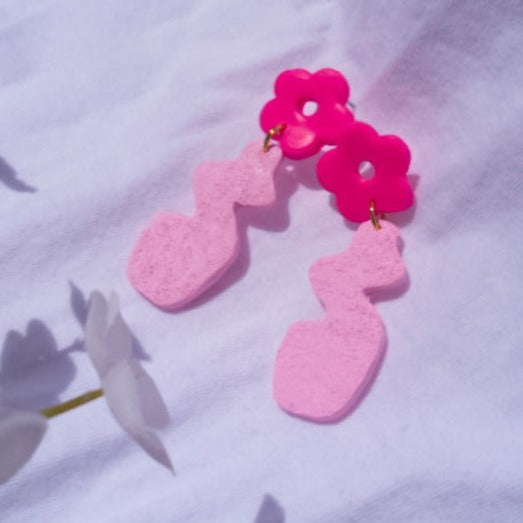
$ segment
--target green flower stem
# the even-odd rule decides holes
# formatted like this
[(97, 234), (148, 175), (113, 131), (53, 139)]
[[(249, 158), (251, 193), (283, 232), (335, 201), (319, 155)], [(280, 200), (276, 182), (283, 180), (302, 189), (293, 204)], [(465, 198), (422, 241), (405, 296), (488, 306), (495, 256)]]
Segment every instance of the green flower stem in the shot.
[(44, 417), (49, 418), (62, 414), (87, 403), (96, 399), (100, 397), (104, 394), (102, 389), (95, 389), (87, 392), (79, 396), (65, 402), (42, 410), (41, 413)]

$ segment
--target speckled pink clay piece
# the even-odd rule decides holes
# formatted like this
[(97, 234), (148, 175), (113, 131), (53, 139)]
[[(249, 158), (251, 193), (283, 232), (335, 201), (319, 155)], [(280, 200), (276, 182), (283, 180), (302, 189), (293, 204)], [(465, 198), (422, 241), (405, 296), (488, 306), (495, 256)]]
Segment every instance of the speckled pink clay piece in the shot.
[(393, 224), (381, 221), (382, 230), (375, 230), (370, 222), (363, 223), (359, 228), (348, 250), (340, 254), (320, 259), (312, 266), (310, 276), (313, 289), (326, 308), (326, 317), (321, 320), (297, 322), (290, 327), (279, 349), (276, 360), (273, 387), (275, 399), (282, 409), (294, 415), (317, 422), (330, 422), (340, 420), (353, 409), (372, 380), (378, 368), (386, 347), (386, 332), (379, 315), (367, 296), (367, 291), (393, 287), (405, 281), (407, 277), (406, 269), (399, 251), (399, 231)]
[(155, 305), (167, 309), (180, 308), (195, 299), (217, 281), (238, 256), (239, 241), (234, 204), (257, 206), (267, 206), (275, 201), (274, 172), (281, 157), (281, 149), (274, 147), (264, 154), (259, 140), (246, 147), (239, 158), (234, 161), (212, 162), (200, 165), (196, 170), (194, 187), (197, 211), (194, 217), (171, 213), (158, 214), (143, 232), (133, 250), (128, 266), (128, 276), (133, 286)]

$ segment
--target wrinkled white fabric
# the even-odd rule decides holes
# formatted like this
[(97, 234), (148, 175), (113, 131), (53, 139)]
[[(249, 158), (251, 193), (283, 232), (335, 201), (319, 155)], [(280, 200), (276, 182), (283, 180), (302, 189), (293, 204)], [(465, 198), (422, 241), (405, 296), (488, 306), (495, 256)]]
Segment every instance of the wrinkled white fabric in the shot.
[[(0, 490), (0, 519), (4, 522), (216, 522), (285, 521), (289, 523), (364, 521), (381, 522), (518, 522), (523, 510), (523, 379), (522, 281), (523, 61), (523, 5), (519, 0), (405, 1), (167, 1), (0, 0), (0, 331), (0, 405), (36, 410), (94, 388), (98, 379), (81, 345), (86, 297), (93, 288), (118, 291), (123, 314), (141, 345), (137, 348), (166, 401), (174, 422), (161, 434), (177, 472), (176, 478), (149, 458), (120, 429), (101, 400), (50, 421), (48, 431), (31, 461)], [(272, 367), (279, 344), (292, 321), (322, 316), (322, 310), (308, 283), (308, 269), (317, 258), (344, 250), (354, 235), (314, 180), (314, 161), (303, 162), (280, 183), (281, 200), (272, 211), (241, 212), (246, 242), (239, 261), (216, 288), (188, 310), (172, 315), (155, 309), (132, 289), (125, 276), (127, 259), (139, 232), (160, 209), (193, 213), (192, 170), (202, 161), (235, 158), (248, 141), (263, 137), (256, 120), (279, 71), (296, 66), (314, 70), (327, 66), (341, 70), (349, 79), (358, 118), (373, 124), (382, 133), (397, 133), (410, 145), (413, 156), (411, 173), (418, 176), (416, 210), (391, 218), (401, 228), (412, 285), (402, 297), (376, 304), (388, 329), (389, 347), (375, 384), (355, 412), (336, 425), (316, 425), (290, 417), (278, 409), (271, 396)]]

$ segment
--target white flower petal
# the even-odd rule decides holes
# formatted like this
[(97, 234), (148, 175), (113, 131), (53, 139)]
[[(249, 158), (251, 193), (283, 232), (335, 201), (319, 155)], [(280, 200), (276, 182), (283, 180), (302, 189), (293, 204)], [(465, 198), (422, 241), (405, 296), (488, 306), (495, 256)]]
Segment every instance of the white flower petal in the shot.
[(169, 456), (162, 442), (155, 433), (147, 429), (137, 428), (132, 434), (134, 438), (149, 455), (158, 462), (170, 470), (174, 472), (173, 466)]
[(169, 415), (166, 407), (153, 381), (137, 361), (128, 359), (116, 362), (102, 379), (102, 385), (106, 400), (113, 415), (122, 428), (127, 432), (155, 459), (168, 468), (172, 467), (166, 451), (161, 442), (149, 429), (166, 424), (169, 420)]
[(87, 330), (101, 334), (107, 330), (108, 322), (108, 307), (106, 299), (100, 291), (93, 291), (90, 296), (88, 302), (88, 310), (86, 322), (86, 330)]
[(108, 324), (111, 325), (114, 321), (116, 317), (119, 313), (120, 308), (119, 305), (119, 300), (118, 296), (115, 292), (111, 292), (108, 303)]
[(120, 313), (118, 313), (108, 327), (106, 338), (106, 351), (105, 372), (115, 363), (123, 359), (131, 358), (133, 354), (133, 337), (129, 328), (123, 319)]
[(136, 382), (136, 386), (139, 392), (140, 408), (146, 425), (151, 428), (161, 429), (166, 427), (171, 421), (170, 415), (157, 387), (152, 379), (136, 360), (132, 360), (131, 363), (134, 368), (134, 375)]
[(108, 310), (107, 303), (104, 296), (98, 291), (93, 291), (90, 296), (88, 304), (88, 310), (85, 328), (85, 347), (98, 373), (101, 374), (101, 372), (106, 366), (106, 347), (105, 338), (107, 330), (107, 320)]
[(0, 484), (5, 482), (9, 479), (29, 460), (40, 443), (46, 431), (47, 425), (47, 421), (41, 414), (27, 411), (16, 410), (4, 407), (0, 407)]
[(100, 292), (94, 291), (90, 296), (85, 332), (85, 343), (87, 351), (100, 377), (106, 401), (115, 419), (125, 431), (139, 443), (146, 452), (163, 465), (172, 469), (169, 457), (161, 441), (151, 429), (164, 427), (170, 420), (166, 406), (154, 382), (133, 356), (133, 335), (119, 311), (117, 294), (112, 293), (108, 303)]
[(93, 291), (90, 297), (85, 332), (85, 343), (86, 349), (99, 375), (104, 376), (114, 363), (122, 359), (131, 357), (133, 352), (133, 336), (118, 310), (118, 299), (116, 294), (112, 293), (109, 303), (99, 291)]

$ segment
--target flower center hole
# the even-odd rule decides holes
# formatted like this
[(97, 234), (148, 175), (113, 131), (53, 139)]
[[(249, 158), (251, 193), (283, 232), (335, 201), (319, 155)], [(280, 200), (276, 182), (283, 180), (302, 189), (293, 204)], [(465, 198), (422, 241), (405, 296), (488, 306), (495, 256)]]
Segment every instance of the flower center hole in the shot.
[(304, 105), (302, 111), (305, 116), (311, 116), (315, 114), (317, 112), (318, 108), (318, 104), (314, 101), (307, 101)]
[(364, 162), (361, 162), (358, 169), (360, 176), (366, 180), (368, 180), (372, 179), (375, 175), (375, 171), (374, 167), (371, 163), (367, 161), (362, 161)]

